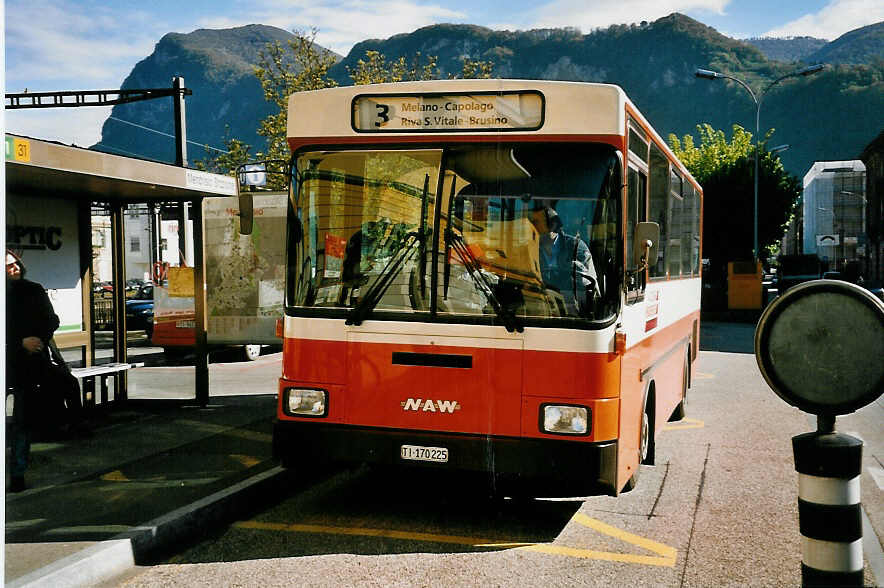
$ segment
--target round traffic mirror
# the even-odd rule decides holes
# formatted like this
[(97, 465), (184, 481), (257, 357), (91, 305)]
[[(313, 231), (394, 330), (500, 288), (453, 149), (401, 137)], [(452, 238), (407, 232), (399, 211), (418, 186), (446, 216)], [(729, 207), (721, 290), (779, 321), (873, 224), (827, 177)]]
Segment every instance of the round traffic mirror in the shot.
[(834, 280), (814, 280), (791, 288), (769, 305), (762, 315), (755, 332), (755, 354), (762, 375), (776, 394), (788, 403), (812, 414), (833, 416), (850, 413), (874, 401), (884, 390), (884, 304), (865, 289), (847, 282)]

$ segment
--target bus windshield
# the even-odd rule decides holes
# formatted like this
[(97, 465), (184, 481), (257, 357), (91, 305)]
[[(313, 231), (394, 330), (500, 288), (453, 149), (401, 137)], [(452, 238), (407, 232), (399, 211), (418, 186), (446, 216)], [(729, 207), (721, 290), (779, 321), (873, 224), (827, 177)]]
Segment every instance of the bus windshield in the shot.
[(459, 145), (441, 149), (308, 151), (296, 155), (296, 188), (293, 192), (294, 229), (290, 230), (290, 274), (288, 295), (289, 307), (345, 309), (355, 323), (370, 314), (407, 313), (452, 320), (462, 317), (501, 319), (510, 329), (525, 320), (564, 318), (591, 324), (610, 320), (618, 310), (622, 252), (619, 217), (621, 177), (619, 159), (613, 147), (601, 144), (495, 144)]

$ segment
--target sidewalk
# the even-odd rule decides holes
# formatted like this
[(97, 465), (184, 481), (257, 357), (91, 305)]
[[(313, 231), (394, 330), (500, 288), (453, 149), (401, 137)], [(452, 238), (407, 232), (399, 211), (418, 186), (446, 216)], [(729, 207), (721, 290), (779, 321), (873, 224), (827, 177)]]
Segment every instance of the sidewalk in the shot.
[(204, 409), (189, 401), (130, 401), (124, 406), (94, 413), (90, 419), (91, 437), (34, 441), (25, 492), (6, 494), (5, 580), (6, 586), (48, 586), (97, 584), (123, 572), (137, 563), (154, 561), (169, 544), (183, 539), (209, 521), (248, 508), (249, 497), (285, 474), (271, 458), (271, 434), (276, 395), (214, 397)]

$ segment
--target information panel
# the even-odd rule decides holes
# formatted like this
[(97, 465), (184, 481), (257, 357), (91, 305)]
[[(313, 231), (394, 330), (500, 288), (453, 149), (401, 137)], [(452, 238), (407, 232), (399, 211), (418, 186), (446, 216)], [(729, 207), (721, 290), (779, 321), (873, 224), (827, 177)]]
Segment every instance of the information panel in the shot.
[(544, 98), (538, 91), (514, 91), (510, 92), (454, 94), (361, 95), (353, 99), (352, 126), (358, 132), (472, 132), (536, 130), (542, 126), (544, 114)]

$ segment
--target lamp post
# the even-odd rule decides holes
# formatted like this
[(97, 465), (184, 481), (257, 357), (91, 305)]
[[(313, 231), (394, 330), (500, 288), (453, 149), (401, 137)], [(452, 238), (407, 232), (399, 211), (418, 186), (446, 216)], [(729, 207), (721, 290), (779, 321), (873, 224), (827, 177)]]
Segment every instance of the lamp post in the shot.
[(746, 82), (735, 77), (706, 69), (697, 69), (694, 77), (712, 80), (723, 78), (735, 81), (747, 91), (755, 104), (756, 111), (755, 121), (756, 155), (754, 159), (754, 191), (753, 224), (753, 259), (758, 260), (758, 200), (760, 140), (759, 129), (761, 104), (765, 94), (778, 83), (788, 78), (812, 75), (824, 69), (824, 64), (816, 64), (782, 76), (771, 82), (757, 95)]

